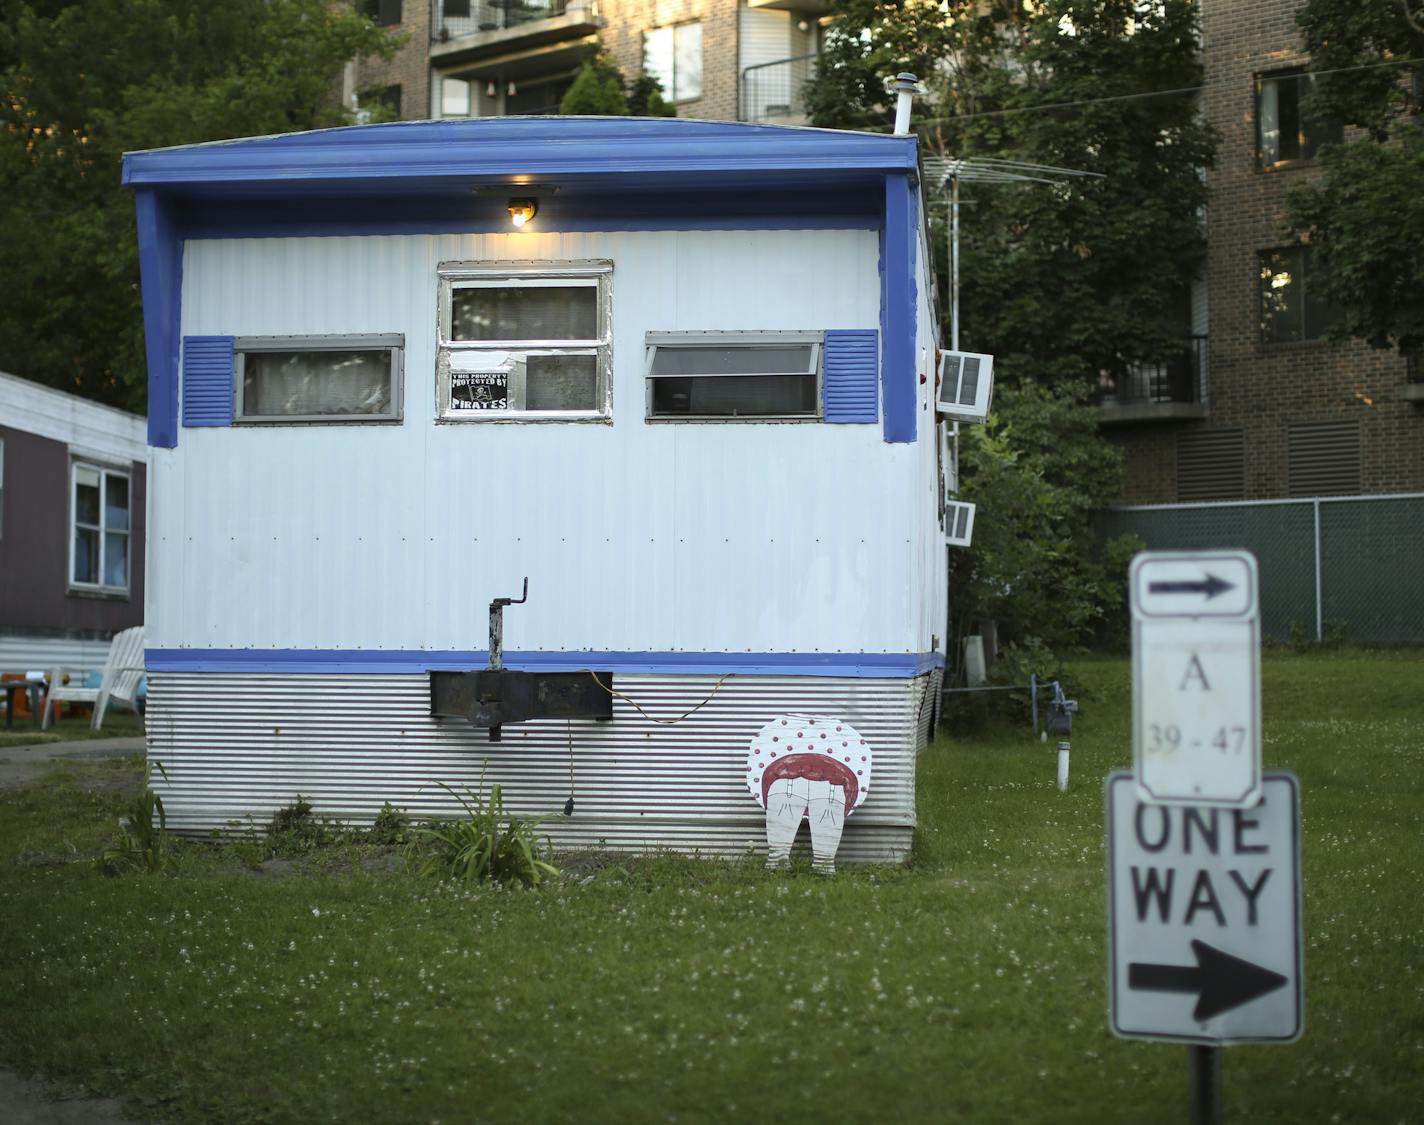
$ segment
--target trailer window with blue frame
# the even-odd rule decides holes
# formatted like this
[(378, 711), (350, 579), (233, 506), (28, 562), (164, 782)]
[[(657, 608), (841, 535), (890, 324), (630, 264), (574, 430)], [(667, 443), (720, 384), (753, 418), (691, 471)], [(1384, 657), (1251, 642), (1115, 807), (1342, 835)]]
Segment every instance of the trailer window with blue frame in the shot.
[(603, 421), (611, 418), (611, 262), (523, 263), (448, 263), (439, 270), (439, 314), (440, 340), (437, 368), (439, 418), (445, 421)]
[(823, 334), (819, 332), (706, 331), (702, 332), (648, 332), (646, 338), (647, 417), (651, 421), (698, 421), (818, 420), (821, 416), (821, 357)]
[(236, 423), (309, 422), (339, 423), (400, 421), (403, 335), (348, 335), (248, 337), (233, 340), (235, 417)]

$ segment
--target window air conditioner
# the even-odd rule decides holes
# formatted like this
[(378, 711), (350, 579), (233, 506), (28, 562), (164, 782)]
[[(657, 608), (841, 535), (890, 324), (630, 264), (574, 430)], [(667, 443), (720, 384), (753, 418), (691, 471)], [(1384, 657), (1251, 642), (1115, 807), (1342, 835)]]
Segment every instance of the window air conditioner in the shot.
[(989, 412), (993, 386), (993, 357), (988, 354), (947, 351), (941, 353), (937, 407), (939, 413), (956, 420), (971, 422), (983, 422)]
[(976, 508), (975, 504), (959, 501), (951, 501), (946, 506), (945, 534), (947, 545), (969, 547), (971, 543)]

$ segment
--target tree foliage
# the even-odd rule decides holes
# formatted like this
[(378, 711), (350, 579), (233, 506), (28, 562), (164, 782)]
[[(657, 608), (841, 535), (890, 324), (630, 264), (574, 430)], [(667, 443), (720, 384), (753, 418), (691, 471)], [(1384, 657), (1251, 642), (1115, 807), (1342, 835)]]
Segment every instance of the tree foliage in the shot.
[[(838, 17), (807, 99), (817, 124), (884, 128), (894, 115), (885, 81), (901, 70), (916, 73), (926, 88), (912, 119), (927, 157), (1013, 161), (1093, 173), (1038, 182), (989, 184), (962, 177), (961, 347), (994, 354), (1000, 386), (994, 417), (985, 429), (962, 428), (963, 496), (978, 503), (974, 548), (954, 554), (951, 595), (958, 623), (992, 617), (1008, 639), (1043, 641), (1060, 648), (1082, 642), (1122, 598), (1122, 580), (1092, 535), (1088, 516), (1120, 494), (1121, 457), (1101, 435), (1089, 398), (1098, 387), (1119, 385), (1136, 365), (1180, 358), (1188, 331), (1188, 291), (1204, 260), (1205, 170), (1213, 160), (1215, 141), (1189, 92), (1201, 83), (1195, 3), (1190, 0), (1040, 0), (949, 0), (936, 6), (912, 0), (836, 0)], [(948, 279), (943, 185), (927, 182), (942, 287)]]
[(1424, 121), (1419, 117), (1424, 90), (1424, 44), (1424, 8), (1395, 0), (1309, 0), (1297, 16), (1317, 76), (1313, 110), (1364, 130), (1365, 136), (1320, 151), (1321, 176), (1289, 193), (1290, 223), (1299, 236), (1309, 241), (1321, 269), (1317, 277), (1327, 298), (1341, 311), (1334, 334), (1359, 338), (1378, 348), (1396, 347), (1407, 356), (1424, 357)]
[(0, 369), (133, 410), (145, 410), (146, 386), (133, 198), (120, 184), (120, 159), (126, 151), (343, 124), (351, 120), (336, 96), (341, 67), (355, 56), (388, 55), (395, 45), (389, 34), (349, 7), (317, 0), (81, 0), (0, 0), (0, 65), (6, 94), (0, 105), (0, 195), (7, 211), (0, 227), (0, 291), (6, 294), (5, 316), (0, 319)]
[(675, 108), (665, 100), (657, 78), (649, 74), (641, 75), (629, 90), (622, 72), (610, 55), (600, 49), (585, 60), (573, 83), (561, 101), (558, 112), (563, 115), (642, 116), (675, 116)]

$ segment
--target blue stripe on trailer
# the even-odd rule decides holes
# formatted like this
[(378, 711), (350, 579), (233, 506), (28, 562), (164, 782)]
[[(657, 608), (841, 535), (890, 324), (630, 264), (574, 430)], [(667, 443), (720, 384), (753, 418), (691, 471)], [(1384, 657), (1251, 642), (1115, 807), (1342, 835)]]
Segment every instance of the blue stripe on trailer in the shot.
[[(590, 669), (627, 673), (786, 675), (865, 678), (906, 678), (920, 675), (945, 664), (941, 653), (770, 653), (551, 651), (515, 651), (504, 653), (504, 666), (520, 670), (571, 671)], [(149, 648), (144, 655), (148, 673), (255, 673), (278, 674), (340, 673), (422, 673), (434, 670), (469, 670), (488, 666), (487, 651), (258, 649)]]

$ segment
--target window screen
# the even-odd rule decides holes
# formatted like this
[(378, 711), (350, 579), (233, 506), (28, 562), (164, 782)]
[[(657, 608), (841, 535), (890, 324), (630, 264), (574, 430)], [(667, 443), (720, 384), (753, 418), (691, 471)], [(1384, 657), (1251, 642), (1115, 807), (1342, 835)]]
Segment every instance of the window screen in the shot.
[(440, 417), (450, 421), (602, 419), (610, 416), (611, 330), (609, 312), (610, 266), (601, 262), (578, 263), (450, 264), (441, 267), (440, 308), (441, 341), (437, 364)]
[(515, 341), (592, 340), (598, 337), (598, 291), (596, 285), (533, 287), (515, 283), (498, 287), (482, 286), (457, 286), (452, 293), (452, 339), (459, 341)]
[(650, 419), (730, 419), (813, 418), (820, 417), (820, 364), (821, 336), (817, 333), (648, 333), (648, 415)]
[(286, 421), (375, 421), (399, 419), (400, 360), (402, 337), (259, 337), (234, 341), (240, 371), (237, 422)]

